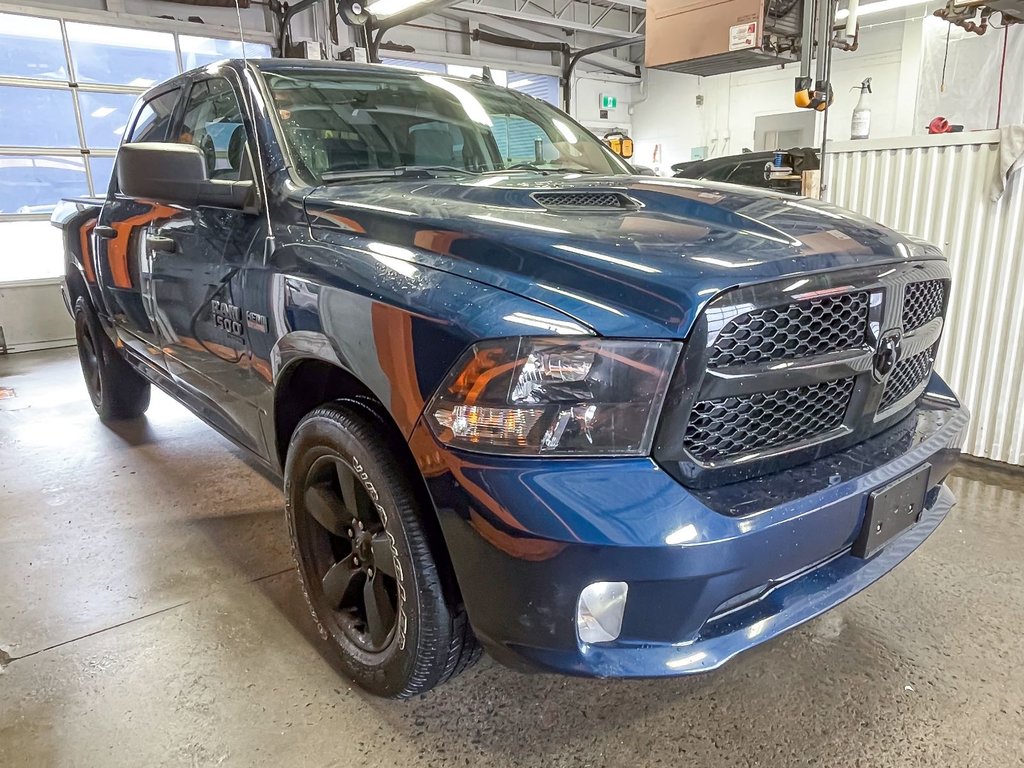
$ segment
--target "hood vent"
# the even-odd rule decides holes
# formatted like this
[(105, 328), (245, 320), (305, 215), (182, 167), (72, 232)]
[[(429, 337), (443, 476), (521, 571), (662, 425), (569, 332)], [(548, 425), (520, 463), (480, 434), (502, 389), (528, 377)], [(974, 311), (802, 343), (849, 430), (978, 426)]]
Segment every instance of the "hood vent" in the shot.
[(551, 210), (596, 211), (619, 210), (634, 210), (640, 207), (635, 200), (620, 192), (596, 191), (570, 191), (568, 192), (538, 192), (531, 195), (532, 199), (544, 207)]

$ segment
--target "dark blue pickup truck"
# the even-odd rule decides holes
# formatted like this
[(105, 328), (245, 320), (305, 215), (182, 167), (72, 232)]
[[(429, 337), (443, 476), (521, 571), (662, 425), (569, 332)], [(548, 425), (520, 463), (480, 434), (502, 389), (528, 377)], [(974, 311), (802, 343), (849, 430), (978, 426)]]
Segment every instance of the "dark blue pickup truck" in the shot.
[(937, 249), (820, 202), (732, 185), (639, 176), (571, 118), (544, 103), (484, 82), (379, 67), (269, 60), (226, 62), (179, 76), (142, 96), (129, 123), (106, 199), (67, 201), (53, 215), (67, 243), (66, 293), (91, 401), (104, 420), (141, 416), (154, 383), (281, 475), (298, 573), (319, 632), (346, 674), (377, 695), (405, 697), (430, 689), (474, 662), (482, 648), (509, 666), (597, 676), (663, 676), (703, 672), (841, 603), (901, 562), (938, 526), (954, 501), (942, 482), (956, 461), (968, 414), (932, 368), (950, 293), (948, 265)]

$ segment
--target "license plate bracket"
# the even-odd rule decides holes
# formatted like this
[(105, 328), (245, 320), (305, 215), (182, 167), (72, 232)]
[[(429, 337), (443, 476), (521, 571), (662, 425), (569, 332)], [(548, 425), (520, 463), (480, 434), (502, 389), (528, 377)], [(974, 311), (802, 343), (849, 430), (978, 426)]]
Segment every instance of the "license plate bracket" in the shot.
[(869, 495), (863, 524), (851, 551), (854, 556), (867, 559), (871, 557), (887, 544), (918, 521), (924, 508), (931, 466), (925, 463), (912, 473), (899, 478)]

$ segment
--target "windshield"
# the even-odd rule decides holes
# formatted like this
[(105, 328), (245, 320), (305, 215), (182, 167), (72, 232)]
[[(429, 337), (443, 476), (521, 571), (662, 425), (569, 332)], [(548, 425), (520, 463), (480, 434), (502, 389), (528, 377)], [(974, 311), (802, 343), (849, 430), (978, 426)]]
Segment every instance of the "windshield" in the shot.
[(430, 74), (416, 75), (382, 69), (377, 73), (300, 71), (264, 74), (278, 113), (284, 139), (302, 174), (318, 182), (343, 178), (364, 179), (367, 172), (412, 168), (435, 168), (450, 173), (483, 173), (512, 169), (529, 171), (620, 174), (631, 172), (607, 147), (547, 103), (497, 86)]

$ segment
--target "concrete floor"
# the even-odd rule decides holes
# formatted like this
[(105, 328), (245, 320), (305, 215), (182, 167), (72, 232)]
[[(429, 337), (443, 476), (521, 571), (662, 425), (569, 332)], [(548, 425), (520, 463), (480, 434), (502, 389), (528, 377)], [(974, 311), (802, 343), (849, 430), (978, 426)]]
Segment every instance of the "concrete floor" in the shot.
[(1018, 765), (1024, 762), (1024, 572), (1024, 482), (1021, 475), (965, 465), (951, 483), (961, 502), (938, 532), (896, 572), (836, 611), (702, 678), (661, 681), (598, 681), (519, 675), (488, 661), (434, 693), (408, 703), (377, 701), (352, 688), (321, 656), (292, 570), (278, 488), (237, 450), (166, 397), (157, 394), (147, 418), (113, 429), (101, 425), (88, 403), (73, 350), (0, 357), (0, 386), (16, 390), (0, 404), (0, 766), (423, 766), (974, 766)]

